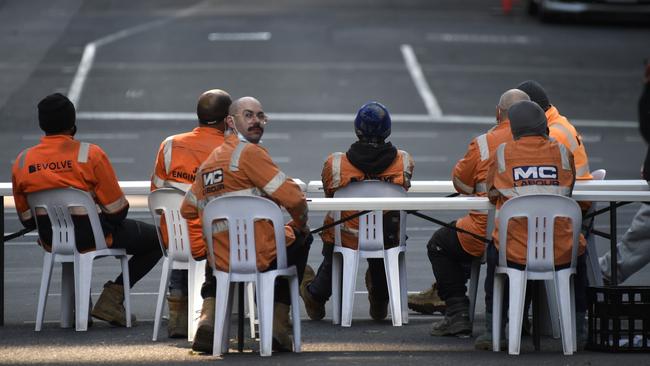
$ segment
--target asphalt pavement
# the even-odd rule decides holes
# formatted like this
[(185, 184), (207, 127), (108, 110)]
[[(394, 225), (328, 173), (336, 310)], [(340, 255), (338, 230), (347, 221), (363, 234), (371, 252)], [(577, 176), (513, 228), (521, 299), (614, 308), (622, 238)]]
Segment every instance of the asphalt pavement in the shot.
[[(527, 79), (536, 79), (546, 87), (552, 103), (579, 128), (588, 152), (592, 169), (605, 168), (609, 179), (637, 179), (646, 148), (636, 128), (636, 102), (641, 89), (642, 60), (650, 55), (650, 27), (642, 24), (629, 25), (579, 21), (545, 25), (524, 14), (523, 1), (516, 3), (513, 15), (502, 15), (498, 1), (472, 0), (342, 0), (214, 1), (146, 0), (134, 2), (64, 0), (0, 1), (0, 168), (0, 182), (10, 182), (11, 165), (19, 151), (37, 143), (41, 133), (37, 126), (36, 104), (43, 96), (56, 91), (68, 94), (78, 105), (78, 139), (99, 144), (109, 155), (120, 180), (149, 180), (159, 143), (167, 136), (194, 128), (196, 98), (206, 89), (223, 88), (236, 97), (251, 95), (257, 97), (271, 117), (263, 142), (279, 166), (289, 175), (306, 181), (319, 179), (324, 158), (333, 151), (345, 151), (354, 140), (352, 121), (357, 108), (371, 99), (385, 103), (393, 115), (392, 142), (415, 156), (415, 180), (446, 180), (471, 139), (491, 127), (499, 94)], [(5, 244), (5, 327), (0, 328), (0, 364), (31, 363), (59, 363), (166, 364), (215, 361), (211, 357), (190, 355), (187, 342), (166, 340), (152, 344), (150, 336), (160, 265), (133, 288), (133, 307), (142, 324), (132, 330), (114, 329), (98, 324), (83, 335), (58, 327), (57, 273), (46, 315), (47, 325), (40, 334), (33, 331), (42, 253), (30, 235)], [(519, 358), (472, 350), (472, 339), (432, 338), (427, 331), (434, 317), (413, 315), (410, 325), (398, 328), (369, 321), (365, 296), (359, 295), (356, 302), (354, 327), (344, 330), (324, 322), (304, 322), (303, 355), (275, 355), (263, 362), (284, 363), (352, 364), (439, 363), (507, 364), (521, 361), (531, 364), (614, 364), (619, 356), (586, 352), (564, 358), (554, 342), (548, 340), (540, 354), (526, 347)], [(436, 227), (409, 217), (408, 290), (418, 292), (431, 284), (432, 274), (424, 247)], [(106, 259), (99, 262), (93, 276), (94, 293), (116, 275), (118, 266)], [(619, 208), (619, 236), (626, 229), (638, 205)], [(13, 232), (21, 228), (14, 213), (6, 212), (5, 232)], [(258, 355), (226, 355), (228, 362), (250, 363), (259, 360)], [(650, 277), (648, 267), (630, 279), (627, 284), (648, 284)], [(308, 261), (314, 266), (319, 264), (321, 241), (315, 241)], [(483, 328), (483, 300), (479, 300), (476, 333)], [(148, 213), (133, 208), (130, 217), (149, 221)], [(608, 219), (597, 218), (596, 228), (608, 230)], [(322, 215), (314, 214), (309, 224), (320, 227)], [(643, 357), (624, 355), (625, 359), (644, 364)], [(606, 250), (607, 241), (598, 240), (599, 253)], [(450, 221), (454, 216), (435, 215)]]

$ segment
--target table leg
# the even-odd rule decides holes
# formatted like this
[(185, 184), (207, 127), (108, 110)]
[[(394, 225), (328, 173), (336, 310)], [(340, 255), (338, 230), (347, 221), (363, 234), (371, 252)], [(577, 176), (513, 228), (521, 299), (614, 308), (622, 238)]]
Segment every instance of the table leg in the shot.
[(610, 255), (611, 271), (610, 284), (615, 287), (618, 283), (617, 272), (617, 226), (617, 222), (616, 209), (617, 207), (615, 202), (610, 202)]
[(4, 243), (4, 197), (0, 195), (0, 233), (2, 234), (0, 237), (0, 326), (4, 326), (4, 278), (5, 266)]

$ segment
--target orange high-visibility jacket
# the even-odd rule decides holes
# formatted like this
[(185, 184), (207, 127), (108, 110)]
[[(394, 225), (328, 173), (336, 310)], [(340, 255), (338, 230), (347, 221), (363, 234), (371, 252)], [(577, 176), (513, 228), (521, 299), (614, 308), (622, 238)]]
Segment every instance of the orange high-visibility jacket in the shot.
[[(329, 155), (324, 164), (322, 172), (322, 181), (325, 194), (326, 197), (333, 197), (335, 192), (339, 189), (346, 186), (352, 182), (370, 179), (390, 182), (402, 186), (407, 190), (410, 188), (410, 183), (414, 167), (414, 162), (411, 156), (406, 151), (398, 150), (397, 154), (391, 165), (381, 173), (375, 176), (369, 177), (362, 171), (353, 165), (348, 159), (345, 153), (337, 152)], [(341, 237), (342, 245), (348, 248), (354, 249), (358, 249), (358, 230), (359, 224), (358, 217), (341, 223)], [(323, 242), (328, 243), (334, 243), (334, 228), (330, 228), (320, 233)], [(333, 214), (328, 212), (323, 223), (326, 225), (333, 222)], [(353, 215), (359, 211), (343, 211), (341, 214), (341, 219)], [(399, 238), (399, 233), (395, 233), (395, 237)]]
[[(498, 217), (498, 211), (508, 199), (519, 196), (544, 193), (560, 195), (570, 197), (575, 181), (575, 170), (572, 155), (564, 145), (541, 136), (526, 136), (516, 140), (504, 143), (498, 147), (490, 165), (487, 178), (488, 194), (490, 201), (496, 205)], [(516, 263), (526, 264), (527, 244), (527, 227), (525, 219), (512, 219), (507, 229), (508, 233), (507, 259)], [(554, 235), (555, 265), (562, 265), (570, 262), (572, 245), (571, 226), (565, 219), (558, 219)], [(496, 225), (493, 234), (494, 242), (498, 249), (498, 225)], [(583, 254), (586, 243), (581, 234), (579, 254)]]
[[(227, 136), (224, 143), (212, 152), (198, 170), (196, 179), (187, 193), (181, 207), (181, 215), (187, 219), (200, 219), (204, 208), (208, 202), (221, 196), (238, 195), (250, 195), (267, 197), (286, 208), (293, 220), (285, 228), (287, 246), (296, 241), (292, 227), (301, 228), (305, 226), (308, 218), (308, 210), (305, 197), (300, 187), (282, 172), (273, 162), (266, 149), (256, 144), (240, 141), (235, 134)], [(257, 266), (260, 271), (266, 270), (277, 255), (273, 228), (270, 222), (261, 219), (255, 223)], [(223, 221), (217, 224), (213, 232), (213, 240), (219, 250), (214, 250), (217, 268), (226, 272), (229, 267), (229, 240), (227, 223)]]
[[(510, 128), (510, 122), (506, 120), (499, 123), (486, 133), (475, 138), (470, 144), (464, 157), (457, 162), (452, 173), (452, 179), (455, 189), (462, 194), (482, 197), (487, 195), (486, 177), (490, 162), (490, 158), (501, 143), (513, 140)], [(481, 236), (486, 236), (487, 216), (483, 211), (470, 211), (468, 215), (458, 219), (456, 223), (456, 227)], [(473, 256), (482, 256), (486, 246), (485, 243), (465, 233), (457, 232), (457, 236), (464, 251)]]
[[(112, 166), (105, 152), (96, 145), (78, 141), (67, 135), (43, 136), (39, 144), (24, 150), (17, 156), (12, 168), (12, 176), (13, 194), (17, 211), (21, 222), (26, 223), (33, 219), (27, 200), (26, 195), (30, 193), (49, 189), (73, 187), (90, 193), (104, 215), (116, 217), (119, 222), (126, 216), (129, 205), (120, 187)], [(106, 240), (108, 246), (112, 246), (112, 236), (108, 233)], [(49, 243), (43, 242), (45, 247), (49, 247)], [(84, 215), (85, 211), (77, 214)]]
[[(212, 127), (199, 126), (189, 132), (171, 136), (167, 138), (161, 143), (157, 156), (153, 173), (151, 179), (151, 190), (162, 188), (175, 188), (187, 193), (194, 181), (196, 172), (201, 164), (213, 150), (222, 144), (224, 140), (224, 132)], [(206, 253), (205, 242), (202, 235), (201, 220), (197, 219), (187, 220), (190, 243), (192, 251), (197, 259), (205, 257)], [(167, 247), (167, 236), (165, 220), (161, 220), (161, 230), (165, 247)]]
[(545, 112), (548, 121), (549, 135), (561, 143), (570, 150), (574, 157), (577, 180), (590, 180), (594, 178), (591, 175), (586, 150), (580, 135), (573, 125), (568, 120), (568, 119), (560, 114), (556, 107), (552, 106)]

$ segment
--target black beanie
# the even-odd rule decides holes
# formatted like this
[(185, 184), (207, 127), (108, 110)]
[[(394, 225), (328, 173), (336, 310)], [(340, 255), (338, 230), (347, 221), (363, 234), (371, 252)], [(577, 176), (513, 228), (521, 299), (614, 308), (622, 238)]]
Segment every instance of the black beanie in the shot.
[(521, 137), (534, 135), (541, 136), (548, 136), (547, 119), (543, 110), (536, 103), (529, 101), (521, 101), (512, 105), (508, 111), (508, 115), (512, 134), (515, 140)]
[(537, 82), (533, 80), (527, 80), (518, 85), (516, 88), (525, 92), (529, 96), (531, 100), (539, 105), (544, 111), (548, 110), (550, 106), (550, 102), (546, 93), (543, 87)]
[(75, 108), (72, 102), (65, 96), (59, 93), (55, 93), (47, 96), (39, 102), (38, 107), (39, 126), (45, 133), (52, 134), (72, 129), (75, 124), (76, 116)]

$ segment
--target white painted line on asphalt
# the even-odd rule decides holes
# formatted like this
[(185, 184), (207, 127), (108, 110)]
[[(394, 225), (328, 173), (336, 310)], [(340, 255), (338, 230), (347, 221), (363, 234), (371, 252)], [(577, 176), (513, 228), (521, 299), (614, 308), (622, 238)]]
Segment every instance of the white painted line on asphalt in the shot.
[(628, 135), (624, 137), (625, 142), (642, 142), (643, 140), (641, 136), (639, 135)]
[[(399, 132), (392, 132), (390, 136), (392, 138), (426, 138), (430, 139), (439, 137), (439, 133), (435, 132), (413, 132), (405, 131)], [(321, 134), (321, 137), (325, 139), (334, 139), (355, 138), (354, 134), (351, 130), (350, 132), (326, 132)]]
[(600, 134), (580, 134), (583, 142), (586, 143), (597, 143), (601, 141), (602, 139), (602, 135)]
[(602, 163), (604, 162), (604, 158), (602, 157), (593, 156), (589, 156), (588, 159), (590, 163)]
[(472, 43), (495, 44), (509, 44), (526, 45), (531, 43), (531, 38), (524, 35), (512, 35), (468, 34), (446, 33), (429, 33), (425, 36), (427, 41), (454, 43)]
[(131, 164), (135, 163), (135, 159), (131, 157), (109, 157), (109, 159), (111, 163), (122, 164)]
[(411, 46), (407, 44), (403, 44), (400, 48), (406, 64), (406, 66), (425, 105), (429, 116), (436, 118), (442, 116), (442, 111), (434, 95), (425, 78), (420, 65), (414, 52)]
[[(99, 112), (77, 112), (77, 120), (116, 120), (139, 121), (196, 121), (196, 114), (192, 113), (162, 112)], [(479, 116), (447, 115), (436, 117), (426, 115), (406, 114), (390, 114), (393, 122), (423, 123), (436, 124), (465, 124), (493, 126), (496, 119), (492, 116)], [(300, 113), (268, 113), (271, 122), (330, 122), (351, 123), (356, 118), (354, 114), (301, 113)], [(638, 128), (638, 122), (634, 121), (612, 120), (588, 120), (572, 119), (571, 123), (576, 127), (613, 128)]]
[(413, 156), (414, 161), (417, 163), (432, 163), (430, 162), (436, 163), (448, 162), (448, 157), (444, 156)]
[(267, 41), (271, 39), (271, 32), (249, 32), (247, 33), (211, 33), (207, 36), (209, 41)]
[(94, 60), (97, 48), (110, 43), (153, 28), (164, 24), (176, 19), (190, 15), (200, 8), (204, 2), (202, 2), (191, 7), (184, 9), (173, 14), (169, 17), (146, 23), (132, 27), (113, 33), (89, 43), (84, 47), (84, 51), (76, 72), (68, 92), (68, 97), (73, 103), (78, 111), (79, 109), (79, 101), (88, 75), (92, 67)]
[[(75, 135), (75, 140), (136, 140), (140, 138), (140, 134), (134, 133), (79, 133)], [(28, 135), (23, 135), (21, 140), (39, 140), (44, 136), (41, 134), (32, 134)]]
[(290, 157), (286, 157), (280, 156), (278, 157), (272, 157), (272, 160), (276, 163), (287, 163), (291, 162), (291, 158)]
[(277, 140), (290, 140), (290, 134), (288, 133), (279, 133), (265, 132), (262, 140), (270, 140), (268, 139)]

